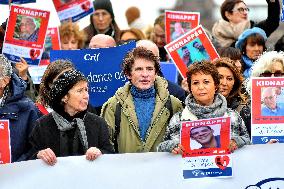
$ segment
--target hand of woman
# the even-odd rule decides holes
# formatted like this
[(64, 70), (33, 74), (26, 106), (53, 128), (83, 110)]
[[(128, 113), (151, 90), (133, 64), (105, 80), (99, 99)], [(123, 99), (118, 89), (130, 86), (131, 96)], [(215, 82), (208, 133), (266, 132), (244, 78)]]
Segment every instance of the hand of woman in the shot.
[(28, 78), (28, 73), (27, 75), (28, 71), (28, 65), (26, 61), (24, 60), (26, 59), (20, 58), (21, 60), (20, 62), (16, 63), (15, 68), (18, 70), (19, 74), (19, 78), (20, 76), (23, 80), (27, 80)]
[(278, 143), (278, 140), (276, 139), (270, 139), (268, 143), (267, 141), (267, 144), (271, 144)]
[(232, 153), (233, 152), (237, 149), (238, 149), (237, 142), (236, 144), (235, 140), (231, 140), (230, 142), (229, 149)]
[(98, 148), (94, 147), (91, 147), (87, 150), (86, 155), (86, 159), (91, 161), (96, 159), (97, 158), (101, 155), (102, 155), (102, 153)]
[(180, 144), (178, 144), (172, 151), (171, 153), (176, 154), (183, 154), (184, 150), (184, 147)]
[(55, 165), (55, 164), (57, 161), (55, 153), (49, 148), (42, 150), (37, 153), (37, 157), (38, 159), (42, 159), (43, 161), (49, 165)]

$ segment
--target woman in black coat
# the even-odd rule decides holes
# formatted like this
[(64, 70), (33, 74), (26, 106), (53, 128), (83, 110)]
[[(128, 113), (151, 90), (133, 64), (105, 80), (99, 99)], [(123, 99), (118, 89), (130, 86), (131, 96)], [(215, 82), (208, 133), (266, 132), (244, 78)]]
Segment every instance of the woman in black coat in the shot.
[(33, 147), (33, 154), (32, 158), (38, 157), (37, 158), (41, 159), (49, 165), (53, 165), (57, 162), (56, 157), (79, 155), (86, 155), (86, 159), (93, 160), (100, 156), (103, 153), (113, 153), (113, 147), (110, 143), (107, 123), (101, 118), (91, 113), (87, 112), (87, 108), (89, 99), (87, 79), (79, 71), (73, 70), (69, 70), (60, 75), (56, 81), (52, 85), (50, 92), (50, 98), (51, 100), (50, 105), (54, 111), (36, 121), (36, 125), (31, 135), (30, 140)]

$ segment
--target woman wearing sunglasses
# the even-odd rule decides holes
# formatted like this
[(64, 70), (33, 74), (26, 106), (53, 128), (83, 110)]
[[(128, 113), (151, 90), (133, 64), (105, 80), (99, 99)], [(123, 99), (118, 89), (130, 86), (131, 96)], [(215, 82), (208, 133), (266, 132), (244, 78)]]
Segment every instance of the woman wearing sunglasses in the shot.
[[(284, 77), (284, 52), (280, 51), (281, 52), (273, 51), (268, 51), (270, 52), (266, 52), (259, 57), (255, 62), (255, 63), (252, 68), (252, 71), (251, 76), (248, 80), (246, 85), (246, 89), (248, 94), (251, 94), (251, 82), (252, 77)], [(278, 96), (277, 98), (284, 95), (280, 93), (282, 93), (281, 90), (275, 90), (265, 89), (268, 91), (263, 92), (262, 97), (263, 102), (266, 101), (267, 107), (269, 107), (273, 105), (271, 96), (274, 96), (271, 94), (277, 94)], [(271, 141), (268, 143), (273, 143), (276, 141)], [(250, 106), (250, 100), (247, 105)], [(265, 111), (269, 109), (267, 109), (262, 111)], [(278, 102), (276, 101), (277, 102), (273, 104), (275, 104)]]
[(227, 47), (231, 46), (234, 47), (236, 41), (241, 33), (246, 29), (254, 27), (258, 27), (263, 29), (268, 37), (273, 32), (277, 29), (279, 25), (280, 13), (280, 7), (279, 0), (266, 0), (268, 5), (268, 15), (266, 19), (262, 21), (257, 23), (249, 19), (248, 13), (250, 9), (246, 5), (243, 0), (225, 0), (222, 4), (220, 8), (222, 19), (221, 19), (215, 23), (212, 29), (212, 33), (215, 38), (219, 44), (223, 47)]

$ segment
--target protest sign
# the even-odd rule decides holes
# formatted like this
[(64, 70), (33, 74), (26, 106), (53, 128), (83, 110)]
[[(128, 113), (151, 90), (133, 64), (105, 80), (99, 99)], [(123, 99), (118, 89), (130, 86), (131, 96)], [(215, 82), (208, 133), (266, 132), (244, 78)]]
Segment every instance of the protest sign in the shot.
[(78, 188), (91, 189), (95, 188), (104, 189), (115, 189), (119, 188), (128, 189), (192, 189), (210, 189), (214, 188), (221, 189), (273, 189), (284, 189), (284, 175), (282, 163), (284, 157), (283, 144), (274, 144), (272, 145), (249, 145), (241, 148), (232, 153), (234, 168), (234, 176), (228, 179), (216, 178), (204, 178), (184, 180), (182, 174), (182, 160), (181, 156), (168, 153), (137, 153), (115, 154), (105, 154), (93, 161), (88, 161), (85, 156), (79, 156), (61, 157), (57, 158), (57, 163), (53, 166), (48, 166), (41, 160), (24, 161), (15, 163), (0, 165), (0, 189), (29, 189), (33, 188), (48, 189), (52, 188), (69, 189)]
[(251, 105), (252, 113), (251, 126), (252, 144), (264, 144), (270, 141), (270, 140), (274, 140), (284, 144), (284, 90), (283, 92), (284, 84), (284, 78), (275, 77), (273, 78), (253, 78), (252, 81)]
[(20, 57), (24, 58), (28, 64), (33, 65), (38, 65), (41, 58), (44, 44), (47, 27), (49, 18), (50, 12), (37, 9), (33, 9), (14, 5), (12, 5), (10, 11), (10, 16), (8, 21), (7, 30), (5, 36), (2, 53), (6, 55), (7, 58), (13, 62), (20, 62)]
[[(0, 0), (0, 4), (7, 4), (11, 3), (18, 4), (33, 3), (37, 2), (35, 1), (37, 0)], [(9, 2), (10, 1), (12, 2)]]
[(11, 155), (10, 138), (10, 133), (9, 124), (9, 120), (0, 120), (0, 164), (10, 163), (11, 161)]
[(44, 51), (39, 65), (47, 65), (51, 62), (49, 60), (50, 58), (50, 50), (60, 50), (61, 48), (60, 41), (59, 32), (57, 27), (52, 27), (54, 28), (48, 28), (47, 31), (45, 41), (44, 47)]
[(176, 65), (179, 71), (184, 78), (186, 77), (186, 73), (188, 69), (187, 67), (193, 63), (194, 62), (199, 62), (203, 60), (213, 60), (220, 57), (219, 56), (218, 54), (201, 25), (199, 25), (199, 26), (183, 35), (182, 36), (166, 45), (165, 44), (165, 48), (168, 53), (173, 61)]
[(230, 140), (230, 117), (223, 117), (221, 118), (204, 119), (193, 121), (188, 121), (182, 122), (181, 135), (181, 144), (184, 148), (183, 159), (184, 170), (183, 171), (183, 175), (185, 179), (191, 178), (210, 177), (225, 177), (232, 176), (232, 160), (230, 154), (229, 148)]
[(177, 83), (177, 72), (178, 74), (176, 66), (174, 63), (164, 62), (160, 62), (160, 65), (162, 73), (164, 77), (165, 78), (170, 81), (175, 82), (173, 83)]
[(178, 38), (192, 29), (198, 26), (199, 25), (200, 17), (200, 13), (198, 12), (188, 12), (174, 11), (170, 11), (166, 10), (165, 13), (165, 24), (166, 42), (167, 44), (174, 40)]
[(84, 17), (93, 13), (94, 11), (93, 5), (93, 1), (91, 0), (53, 0), (54, 5), (58, 15), (60, 21), (68, 20), (72, 20), (72, 22), (75, 22)]
[(123, 61), (123, 59), (127, 52), (135, 47), (135, 41), (127, 44), (115, 47), (94, 49), (72, 50), (51, 51), (51, 62), (58, 59), (64, 59), (68, 58), (74, 64), (76, 68), (82, 72), (89, 81), (89, 85), (90, 103), (94, 106), (101, 106), (105, 102), (112, 96), (113, 96), (118, 88), (124, 85), (127, 80), (126, 76), (122, 72), (121, 66)]

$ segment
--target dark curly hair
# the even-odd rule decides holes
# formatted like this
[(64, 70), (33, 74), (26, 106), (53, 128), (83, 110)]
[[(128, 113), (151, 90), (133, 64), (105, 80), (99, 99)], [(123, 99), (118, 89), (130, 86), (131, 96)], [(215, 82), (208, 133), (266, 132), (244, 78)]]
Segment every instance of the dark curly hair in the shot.
[(45, 71), (40, 84), (39, 91), (39, 95), (37, 101), (39, 103), (40, 103), (45, 106), (50, 105), (50, 98), (49, 93), (54, 80), (63, 73), (68, 70), (74, 69), (74, 66), (72, 62), (68, 60), (59, 59), (49, 64), (46, 70)]
[(245, 97), (241, 92), (242, 86), (242, 84), (244, 80), (243, 76), (241, 74), (237, 68), (234, 64), (234, 61), (229, 58), (225, 57), (222, 58), (219, 58), (215, 60), (212, 62), (216, 67), (216, 68), (223, 67), (228, 68), (233, 74), (234, 80), (234, 84), (232, 89), (230, 92), (228, 97), (226, 98), (229, 104), (230, 104), (232, 99), (235, 97), (239, 96), (244, 102), (246, 98)]
[(159, 73), (160, 71), (159, 57), (155, 56), (152, 51), (145, 49), (147, 48), (141, 47), (136, 47), (126, 55), (123, 61), (122, 68), (123, 72), (126, 76), (130, 76), (131, 74), (131, 70), (136, 59), (144, 59), (150, 61), (154, 63), (155, 71), (155, 73)]
[(191, 81), (192, 75), (196, 74), (197, 73), (201, 73), (207, 75), (211, 75), (213, 79), (215, 86), (218, 91), (220, 82), (219, 78), (220, 78), (217, 68), (216, 67), (216, 66), (209, 61), (205, 60), (204, 60), (200, 62), (196, 62), (189, 66), (189, 69), (187, 73), (186, 73), (188, 85), (189, 91), (191, 91)]

